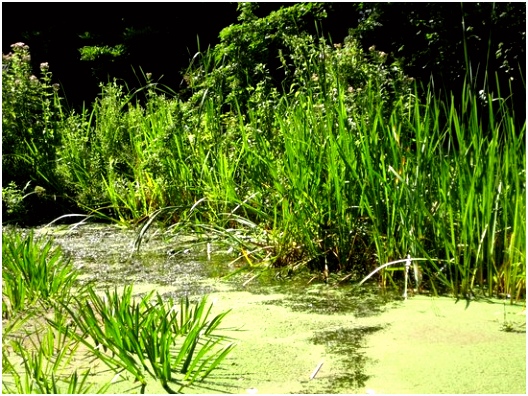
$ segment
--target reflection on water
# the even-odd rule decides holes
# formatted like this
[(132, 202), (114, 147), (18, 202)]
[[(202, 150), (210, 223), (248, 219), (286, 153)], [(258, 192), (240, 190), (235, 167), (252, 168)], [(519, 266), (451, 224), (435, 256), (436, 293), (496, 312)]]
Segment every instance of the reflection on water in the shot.
[(205, 244), (196, 238), (183, 237), (176, 241), (172, 238), (169, 244), (159, 235), (155, 235), (141, 245), (139, 252), (133, 247), (137, 237), (137, 231), (109, 225), (89, 224), (76, 227), (57, 226), (37, 229), (37, 234), (51, 236), (54, 240), (73, 261), (74, 265), (82, 274), (81, 279), (85, 282), (96, 282), (98, 287), (103, 286), (131, 284), (152, 284), (174, 288), (180, 295), (205, 294), (213, 291), (211, 285), (205, 285), (204, 280), (225, 275), (229, 270), (228, 263), (233, 259), (221, 253), (211, 255), (209, 261), (205, 252)]
[(328, 352), (341, 356), (341, 365), (347, 369), (333, 378), (334, 383), (331, 388), (326, 390), (329, 394), (338, 385), (345, 388), (359, 388), (364, 387), (369, 376), (365, 374), (365, 366), (368, 359), (364, 351), (364, 339), (365, 335), (381, 330), (382, 326), (377, 325), (375, 326), (368, 326), (332, 329), (323, 331), (316, 332), (312, 340), (317, 345), (325, 345)]
[(37, 235), (51, 236), (71, 258), (75, 267), (82, 273), (81, 279), (85, 282), (95, 282), (99, 287), (128, 284), (142, 284), (157, 285), (171, 288), (171, 296), (186, 295), (202, 295), (215, 291), (214, 284), (209, 280), (223, 278), (223, 285), (236, 290), (244, 290), (254, 293), (265, 294), (278, 293), (285, 297), (268, 303), (282, 305), (294, 310), (320, 314), (334, 314), (353, 313), (356, 317), (369, 316), (380, 313), (388, 299), (395, 298), (350, 285), (333, 287), (321, 282), (310, 282), (314, 275), (306, 271), (300, 271), (291, 276), (283, 277), (278, 269), (247, 271), (234, 273), (236, 254), (228, 253), (227, 247), (219, 242), (212, 243), (196, 236), (184, 236), (165, 238), (162, 232), (156, 230), (142, 242), (140, 251), (135, 249), (135, 244), (138, 234), (136, 230), (102, 224), (85, 224), (76, 226), (43, 227), (36, 229)]

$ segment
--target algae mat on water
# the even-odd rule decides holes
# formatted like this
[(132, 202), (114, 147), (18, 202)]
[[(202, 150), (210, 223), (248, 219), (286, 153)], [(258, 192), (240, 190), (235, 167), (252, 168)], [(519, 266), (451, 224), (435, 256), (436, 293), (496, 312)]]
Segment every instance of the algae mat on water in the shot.
[[(363, 343), (363, 333), (370, 331), (359, 324), (352, 314), (320, 314), (292, 310), (279, 303), (288, 297), (284, 294), (258, 294), (247, 291), (234, 290), (223, 282), (215, 282), (216, 291), (209, 295), (209, 300), (215, 302), (214, 309), (220, 312), (231, 309), (230, 313), (223, 319), (221, 333), (236, 340), (237, 345), (221, 366), (204, 386), (186, 390), (198, 393), (256, 393), (263, 394), (308, 393), (356, 393), (364, 384), (365, 377), (363, 370), (366, 358), (361, 347)], [(351, 353), (352, 364), (348, 365), (342, 363), (348, 359), (335, 351), (333, 347), (338, 338), (336, 334), (351, 335), (343, 343)], [(310, 379), (315, 369), (322, 362), (322, 366), (313, 380)], [(144, 285), (137, 290), (145, 292), (150, 286)], [(150, 392), (156, 391), (151, 387)]]
[[(466, 310), (465, 302), (455, 303), (454, 299), (417, 296), (405, 301), (388, 304), (382, 313), (373, 316), (357, 317), (351, 313), (339, 314), (326, 314), (296, 311), (276, 303), (287, 296), (283, 294), (258, 294), (233, 290), (217, 282), (216, 291), (209, 296), (219, 311), (233, 309), (223, 322), (224, 333), (236, 339), (238, 345), (212, 380), (203, 388), (189, 389), (197, 393), (258, 393), (263, 394), (316, 393), (364, 394), (370, 393), (415, 394), (456, 393), (487, 394), (491, 393), (524, 394), (526, 387), (526, 350), (525, 317), (521, 306), (504, 305), (497, 300), (493, 302), (472, 302)], [(510, 331), (501, 331), (505, 312)], [(309, 380), (319, 363), (323, 364), (316, 376)]]
[(526, 394), (526, 319), (524, 306), (512, 306), (497, 300), (486, 302), (471, 302), (467, 308), (465, 302), (444, 298), (430, 298), (418, 296), (400, 304), (398, 308), (387, 311), (377, 318), (365, 318), (364, 321), (380, 321), (388, 325), (383, 330), (368, 337), (366, 353), (371, 359), (366, 370), (369, 376), (365, 389), (368, 393), (388, 393), (409, 394), (438, 393), (455, 394), (459, 393), (482, 394)]

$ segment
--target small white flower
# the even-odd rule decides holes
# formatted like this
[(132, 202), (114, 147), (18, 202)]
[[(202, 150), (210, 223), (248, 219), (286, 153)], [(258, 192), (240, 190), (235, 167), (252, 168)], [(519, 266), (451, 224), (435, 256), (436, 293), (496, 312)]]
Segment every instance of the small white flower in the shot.
[(22, 42), (18, 42), (13, 44), (12, 43), (11, 48), (19, 48), (26, 49), (30, 48), (24, 43)]

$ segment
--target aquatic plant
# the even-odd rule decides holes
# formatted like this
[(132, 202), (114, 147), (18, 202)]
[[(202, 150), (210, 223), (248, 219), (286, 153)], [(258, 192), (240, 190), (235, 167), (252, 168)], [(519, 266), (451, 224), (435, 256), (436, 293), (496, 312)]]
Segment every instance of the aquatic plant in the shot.
[(74, 339), (81, 343), (96, 357), (117, 373), (124, 371), (129, 373), (140, 383), (141, 393), (145, 392), (149, 378), (157, 380), (167, 392), (174, 393), (205, 379), (216, 369), (234, 347), (234, 343), (224, 344), (225, 338), (215, 333), (228, 311), (210, 318), (212, 304), (207, 309), (207, 298), (203, 298), (196, 304), (191, 304), (188, 298), (182, 299), (178, 305), (170, 298), (166, 301), (158, 294), (152, 300), (153, 292), (134, 302), (131, 286), (126, 286), (122, 293), (107, 290), (102, 297), (93, 289), (88, 289), (88, 298), (76, 299), (75, 307), (63, 306), (78, 329), (73, 332), (62, 323), (50, 322), (60, 333), (68, 334)]
[[(60, 304), (69, 305), (73, 293), (80, 297), (84, 294), (84, 286), (78, 283), (79, 272), (75, 270), (71, 260), (64, 256), (60, 247), (55, 245), (52, 238), (35, 237), (34, 231), (23, 233), (13, 230), (3, 230), (2, 235), (2, 315), (4, 320), (2, 331), (2, 386), (6, 393), (93, 393), (93, 387), (87, 383), (90, 373), (88, 369), (81, 372), (70, 370), (71, 359), (79, 344), (66, 334), (61, 335), (46, 325), (45, 317), (54, 317), (56, 321), (71, 329), (66, 312), (60, 309)], [(98, 391), (102, 391), (108, 387), (104, 385)]]
[[(335, 79), (336, 94), (332, 98), (300, 90), (292, 96), (284, 95), (273, 109), (272, 123), (264, 130), (258, 109), (236, 114), (229, 125), (217, 125), (222, 114), (204, 98), (203, 123), (209, 134), (193, 137), (193, 160), (184, 162), (199, 178), (186, 181), (196, 199), (184, 205), (172, 206), (152, 213), (150, 220), (170, 219), (169, 235), (183, 226), (192, 231), (237, 230), (223, 236), (246, 234), (249, 238), (230, 239), (242, 255), (252, 250), (256, 252), (251, 261), (255, 263), (264, 258), (278, 265), (308, 265), (320, 271), (327, 265), (331, 271), (351, 271), (362, 277), (382, 264), (410, 256), (429, 259), (423, 266), (426, 283), (434, 290), (445, 290), (457, 295), (507, 293), (518, 299), (525, 295), (524, 246), (524, 143), (525, 127), (518, 131), (515, 117), (500, 98), (489, 98), (487, 107), (482, 107), (482, 100), (466, 84), (460, 107), (453, 97), (435, 98), (430, 90), (424, 100), (402, 95), (394, 103), (380, 98), (378, 85), (367, 83), (358, 94), (351, 93)], [(392, 272), (380, 271), (383, 287), (392, 282)], [(248, 249), (250, 239), (261, 243), (267, 249)], [(140, 238), (152, 222), (148, 221), (142, 229)], [(329, 63), (326, 73), (334, 73)]]
[(18, 339), (11, 339), (3, 344), (2, 353), (2, 385), (4, 392), (14, 394), (30, 394), (34, 393), (49, 394), (71, 394), (104, 393), (110, 388), (111, 382), (104, 383), (97, 389), (89, 380), (92, 373), (90, 369), (86, 369), (81, 372), (77, 369), (71, 370), (73, 357), (79, 346), (78, 341), (74, 340), (67, 335), (58, 333), (50, 326), (34, 333), (32, 337), (27, 337), (25, 341)]
[(15, 231), (2, 231), (2, 314), (4, 318), (10, 318), (14, 315), (38, 303), (46, 307), (50, 307), (56, 302), (68, 303), (72, 293), (72, 289), (77, 286), (76, 282), (79, 274), (74, 268), (70, 260), (65, 258), (60, 247), (55, 245), (52, 239), (44, 239), (35, 237), (34, 232), (30, 231), (25, 236)]
[[(25, 235), (12, 231), (3, 231), (2, 312), (4, 318), (2, 343), (3, 389), (9, 393), (86, 393), (95, 391), (90, 379), (94, 369), (93, 365), (83, 367), (78, 363), (87, 358), (97, 360), (116, 372), (116, 377), (98, 386), (97, 392), (103, 392), (111, 386), (123, 371), (129, 372), (140, 384), (144, 393), (148, 378), (159, 381), (166, 391), (171, 392), (202, 382), (216, 369), (234, 347), (234, 343), (226, 343), (226, 338), (218, 335), (217, 330), (227, 312), (212, 316), (205, 297), (195, 304), (184, 298), (178, 304), (171, 298), (164, 300), (159, 294), (152, 300), (152, 293), (135, 302), (130, 285), (121, 293), (108, 291), (102, 296), (90, 285), (83, 286), (77, 282), (79, 274), (69, 260), (65, 259), (60, 248), (54, 246), (52, 239), (42, 240), (30, 232)], [(79, 345), (89, 352), (78, 353)]]

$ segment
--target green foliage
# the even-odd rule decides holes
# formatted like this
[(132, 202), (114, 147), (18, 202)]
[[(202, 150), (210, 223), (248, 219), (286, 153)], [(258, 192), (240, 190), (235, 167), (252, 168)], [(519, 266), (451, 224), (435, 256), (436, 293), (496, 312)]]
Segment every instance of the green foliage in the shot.
[(29, 186), (29, 182), (23, 189), (19, 189), (14, 181), (10, 181), (7, 185), (2, 187), (2, 203), (5, 208), (5, 212), (9, 215), (24, 215), (26, 210), (24, 203), (24, 199), (26, 196), (25, 192)]
[(71, 295), (71, 289), (75, 284), (78, 276), (69, 260), (65, 259), (60, 248), (53, 245), (52, 240), (42, 240), (35, 238), (32, 231), (24, 236), (14, 232), (8, 231), (2, 233), (2, 313), (4, 318), (8, 318), (38, 303), (49, 306), (54, 302), (61, 301), (68, 302)]
[(312, 18), (314, 24), (321, 22), (327, 15), (322, 3), (298, 4), (275, 11), (262, 18), (257, 18), (254, 13), (257, 5), (250, 3), (240, 3), (240, 23), (225, 28), (220, 34), (221, 43), (204, 54), (196, 54), (185, 78), (193, 95), (188, 101), (203, 110), (208, 99), (221, 119), (247, 122), (247, 114), (250, 110), (259, 124), (258, 130), (267, 134), (268, 139), (273, 139), (273, 114), (282, 95), (295, 96), (302, 92), (315, 97), (322, 102), (329, 100), (336, 102), (339, 90), (344, 90), (347, 98), (347, 108), (351, 111), (361, 111), (363, 98), (368, 84), (374, 85), (374, 90), (379, 90), (379, 101), (395, 100), (403, 95), (409, 99), (413, 79), (406, 78), (398, 62), (387, 63), (387, 53), (370, 48), (368, 54), (364, 53), (355, 37), (348, 37), (343, 44), (328, 45), (326, 40), (307, 33), (307, 20)]
[[(303, 41), (309, 36), (303, 29), (311, 18), (318, 22), (327, 15), (322, 5), (318, 3), (299, 3), (273, 12), (262, 18), (257, 18), (254, 12), (259, 5), (252, 3), (240, 3), (238, 6), (240, 23), (229, 26), (220, 32), (220, 43), (210, 52), (197, 59), (197, 65), (189, 68), (185, 78), (194, 95), (191, 102), (198, 103), (206, 96), (211, 96), (216, 104), (222, 106), (225, 102), (232, 109), (240, 106), (245, 110), (253, 90), (260, 89), (265, 97), (285, 84), (285, 78), (278, 76), (277, 70), (282, 67), (278, 57), (286, 58), (293, 52), (292, 43), (293, 37)], [(286, 75), (292, 71), (285, 70)]]
[[(238, 115), (239, 122), (220, 138), (219, 116), (214, 106), (205, 101), (204, 127), (219, 144), (211, 147), (208, 138), (197, 139), (188, 166), (198, 166), (203, 196), (192, 205), (172, 206), (153, 213), (152, 220), (177, 213), (179, 221), (172, 231), (187, 227), (218, 234), (236, 244), (249, 264), (265, 259), (265, 263), (300, 265), (307, 263), (318, 269), (343, 270), (365, 273), (386, 262), (407, 256), (430, 258), (424, 270), (432, 288), (444, 288), (457, 295), (506, 293), (518, 299), (525, 294), (524, 245), (525, 226), (521, 225), (525, 206), (523, 174), (525, 129), (517, 130), (513, 116), (502, 100), (491, 102), (486, 121), (487, 134), (483, 133), (483, 116), (478, 99), (466, 85), (462, 108), (454, 98), (446, 103), (429, 94), (425, 103), (409, 95), (401, 95), (394, 101), (394, 90), (385, 92), (374, 80), (361, 87), (358, 93), (348, 91), (336, 80), (337, 93), (330, 99), (315, 93), (321, 87), (315, 84), (305, 92), (300, 89), (290, 97), (284, 96), (271, 113), (271, 130), (264, 130), (259, 107)], [(335, 78), (337, 74), (331, 63), (326, 72)], [(205, 226), (204, 219), (215, 222), (213, 226)], [(383, 280), (390, 280), (388, 273), (383, 273)], [(240, 238), (241, 231), (249, 238)]]
[(2, 86), (2, 182), (4, 187), (13, 181), (20, 188), (30, 181), (46, 186), (53, 181), (56, 157), (56, 148), (60, 141), (60, 135), (57, 127), (62, 115), (60, 103), (57, 94), (59, 84), (52, 84), (52, 76), (47, 63), (41, 63), (40, 68), (42, 75), (41, 80), (32, 74), (31, 59), (28, 46), (23, 43), (16, 43), (11, 46), (14, 51), (3, 56)]
[[(122, 293), (106, 291), (103, 297), (90, 288), (88, 299), (77, 299), (75, 308), (65, 307), (80, 332), (72, 334), (75, 339), (86, 346), (90, 352), (117, 373), (125, 369), (139, 382), (143, 394), (148, 383), (148, 378), (157, 379), (168, 393), (175, 393), (174, 386), (178, 386), (179, 393), (183, 388), (204, 380), (224, 359), (233, 348), (234, 344), (223, 345), (225, 339), (216, 334), (216, 330), (228, 312), (221, 313), (210, 320), (211, 305), (207, 309), (205, 296), (198, 304), (190, 304), (189, 299), (181, 299), (179, 311), (171, 298), (165, 301), (158, 295), (152, 302), (152, 292), (137, 302), (133, 300), (132, 287), (127, 286)], [(68, 334), (69, 330), (61, 324), (51, 322), (59, 331)]]
[[(11, 352), (4, 344), (2, 352), (3, 374), (2, 383), (3, 389), (6, 393), (17, 394), (71, 394), (104, 393), (110, 388), (111, 382), (102, 385), (94, 391), (94, 384), (89, 383), (90, 373), (89, 369), (79, 374), (78, 369), (71, 372), (66, 371), (71, 363), (73, 354), (78, 349), (78, 343), (67, 336), (56, 333), (52, 328), (48, 327), (41, 336), (37, 336), (36, 340), (32, 340), (29, 347), (20, 340), (13, 340), (9, 343), (11, 347)], [(14, 359), (11, 355), (20, 360), (22, 369), (14, 363)]]
[[(58, 93), (60, 85), (52, 83), (52, 77), (48, 63), (40, 63), (41, 79), (32, 74), (31, 59), (28, 46), (23, 43), (16, 43), (12, 45), (13, 52), (3, 56), (2, 83), (2, 197), (4, 221), (15, 221), (28, 224), (33, 223), (36, 217), (52, 217), (69, 205), (63, 187), (56, 170), (58, 161), (57, 150), (60, 145), (62, 124), (65, 117)], [(33, 191), (28, 191), (29, 186), (34, 186)]]
[[(7, 393), (92, 393), (94, 388), (87, 383), (90, 374), (88, 369), (80, 375), (77, 370), (68, 372), (72, 357), (77, 348), (78, 343), (72, 340), (66, 335), (59, 335), (50, 328), (43, 325), (41, 315), (54, 315), (57, 320), (65, 324), (67, 319), (64, 312), (57, 308), (61, 303), (68, 304), (74, 291), (77, 295), (83, 295), (83, 287), (77, 284), (78, 274), (69, 260), (65, 259), (60, 248), (54, 245), (51, 239), (43, 240), (34, 236), (33, 232), (24, 235), (11, 231), (3, 231), (2, 236), (2, 316), (3, 320), (2, 339), (2, 388)], [(108, 385), (100, 387), (99, 392), (103, 392)]]
[(464, 78), (469, 78), (474, 90), (483, 90), (488, 93), (497, 92), (499, 86), (487, 78), (497, 75), (503, 90), (514, 80), (517, 109), (524, 113), (524, 96), (523, 75), (526, 65), (526, 31), (525, 20), (526, 8), (524, 4), (512, 2), (466, 3), (452, 3), (425, 2), (421, 3), (357, 3), (357, 7), (362, 15), (359, 25), (353, 30), (353, 34), (361, 37), (362, 42), (368, 46), (375, 44), (395, 58), (401, 59), (407, 73), (426, 83), (433, 76), (437, 90), (460, 90)]
[[(258, 19), (254, 4), (240, 4), (240, 23), (222, 30), (220, 45), (196, 55), (186, 77), (192, 96), (186, 101), (169, 94), (147, 76), (144, 89), (132, 92), (114, 81), (104, 86), (91, 111), (68, 115), (63, 124), (63, 142), (57, 149), (60, 176), (81, 206), (102, 217), (126, 223), (146, 221), (141, 236), (157, 220), (171, 225), (169, 232), (195, 230), (228, 237), (249, 264), (308, 265), (317, 270), (350, 271), (361, 277), (384, 263), (411, 255), (431, 260), (423, 267), (433, 289), (440, 287), (460, 297), (478, 291), (487, 294), (505, 293), (520, 299), (525, 293), (525, 215), (524, 146), (525, 122), (511, 107), (510, 90), (503, 92), (498, 76), (494, 94), (477, 93), (470, 73), (457, 90), (438, 97), (433, 83), (421, 95), (393, 58), (372, 46), (365, 52), (354, 36), (333, 45), (309, 35), (303, 27), (306, 18), (323, 19), (324, 11), (322, 4), (297, 4)], [(21, 194), (15, 187), (5, 193), (15, 208)], [(388, 272), (382, 272), (382, 283), (392, 280)], [(484, 73), (487, 82), (492, 76)]]
[(124, 45), (121, 44), (114, 47), (106, 46), (85, 46), (79, 49), (81, 56), (81, 60), (88, 61), (94, 61), (103, 56), (118, 57), (123, 55), (125, 49)]
[(125, 92), (123, 87), (114, 82), (102, 86), (101, 98), (95, 103), (92, 111), (70, 115), (66, 122), (69, 127), (64, 129), (64, 144), (59, 148), (62, 159), (58, 171), (73, 191), (77, 192), (76, 199), (81, 206), (105, 216), (116, 217), (124, 222), (131, 217), (138, 219), (150, 213), (157, 208), (183, 201), (188, 202), (188, 195), (193, 195), (192, 186), (188, 186), (190, 168), (184, 161), (195, 151), (189, 144), (194, 136), (189, 127), (183, 127), (188, 116), (182, 109), (182, 103), (176, 99), (166, 99), (163, 93), (154, 88), (149, 89), (146, 96), (146, 109), (139, 101), (141, 92)]
[[(245, 110), (235, 101), (231, 111), (222, 111), (221, 88), (207, 87), (198, 106), (151, 91), (144, 106), (134, 101), (134, 94), (126, 94), (115, 83), (106, 87), (92, 114), (87, 133), (79, 140), (92, 142), (84, 148), (89, 166), (79, 164), (79, 172), (90, 170), (83, 179), (99, 190), (96, 201), (86, 201), (86, 206), (99, 210), (93, 203), (106, 201), (122, 222), (132, 217), (140, 220), (148, 216), (161, 220), (178, 221), (181, 226), (218, 233), (231, 238), (250, 263), (263, 259), (276, 265), (306, 263), (321, 270), (326, 264), (331, 271), (350, 270), (364, 275), (380, 264), (411, 254), (432, 259), (425, 272), (429, 279), (460, 295), (478, 287), (488, 294), (503, 292), (523, 295), (525, 274), (518, 263), (522, 261), (522, 226), (517, 222), (513, 241), (506, 231), (525, 206), (520, 198), (525, 187), (521, 182), (522, 156), (513, 157), (514, 147), (521, 147), (525, 129), (517, 130), (505, 101), (489, 98), (487, 112), (482, 112), (481, 101), (467, 85), (460, 100), (440, 101), (430, 93), (423, 102), (410, 90), (411, 80), (404, 75), (397, 64), (387, 65), (387, 55), (371, 47), (366, 55), (353, 38), (332, 46), (308, 38), (291, 37), (291, 60), (295, 68), (293, 83), (282, 95), (276, 90), (267, 94), (264, 85), (258, 85), (248, 101), (253, 105)], [(254, 247), (228, 230), (235, 225), (253, 236)], [(513, 183), (518, 187), (508, 200), (501, 200), (505, 185)], [(444, 269), (438, 262), (454, 263)], [(64, 154), (77, 152), (69, 147)]]

